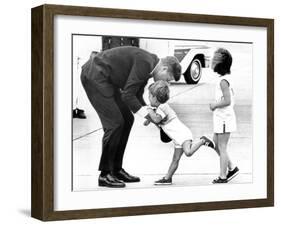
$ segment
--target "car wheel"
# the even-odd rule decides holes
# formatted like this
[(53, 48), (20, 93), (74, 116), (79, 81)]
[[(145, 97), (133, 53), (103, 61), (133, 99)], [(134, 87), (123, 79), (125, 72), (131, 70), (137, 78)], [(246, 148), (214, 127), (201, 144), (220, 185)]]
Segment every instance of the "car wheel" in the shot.
[(197, 84), (199, 81), (201, 77), (202, 73), (202, 65), (199, 59), (198, 58), (194, 58), (189, 66), (185, 72), (184, 75), (185, 80), (187, 84)]

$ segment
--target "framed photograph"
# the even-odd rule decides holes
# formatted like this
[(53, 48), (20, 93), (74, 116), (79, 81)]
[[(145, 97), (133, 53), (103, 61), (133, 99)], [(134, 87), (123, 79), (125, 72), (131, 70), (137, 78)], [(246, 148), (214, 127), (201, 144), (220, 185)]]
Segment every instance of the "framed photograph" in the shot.
[(274, 19), (268, 19), (145, 11), (53, 5), (43, 5), (32, 9), (32, 202), (31, 209), (32, 217), (45, 221), (56, 220), (109, 217), (242, 208), (274, 206)]

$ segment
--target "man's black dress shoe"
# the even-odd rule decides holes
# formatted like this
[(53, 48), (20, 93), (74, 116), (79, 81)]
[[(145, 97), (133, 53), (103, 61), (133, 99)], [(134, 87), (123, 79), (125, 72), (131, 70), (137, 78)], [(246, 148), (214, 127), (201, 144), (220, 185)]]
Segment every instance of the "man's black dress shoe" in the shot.
[(124, 183), (121, 181), (115, 178), (116, 177), (110, 174), (106, 174), (108, 175), (102, 176), (100, 174), (98, 181), (98, 185), (101, 186), (115, 188), (121, 188), (125, 187), (125, 183)]
[(114, 176), (118, 179), (123, 181), (124, 182), (140, 182), (140, 178), (138, 177), (133, 176), (128, 173), (123, 169), (119, 170), (121, 171), (114, 172)]

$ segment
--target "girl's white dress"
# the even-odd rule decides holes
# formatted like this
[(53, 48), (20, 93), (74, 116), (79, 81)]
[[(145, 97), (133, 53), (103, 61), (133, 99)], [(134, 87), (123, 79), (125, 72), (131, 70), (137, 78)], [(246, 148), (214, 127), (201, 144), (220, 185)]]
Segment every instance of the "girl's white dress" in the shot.
[(234, 109), (235, 100), (234, 97), (234, 91), (231, 85), (231, 80), (230, 75), (226, 75), (218, 78), (217, 81), (215, 89), (215, 99), (217, 103), (223, 99), (223, 94), (221, 89), (220, 84), (222, 80), (226, 80), (229, 84), (230, 93), (231, 97), (231, 104), (228, 106), (221, 108), (216, 108), (213, 113), (213, 119), (214, 133), (223, 133), (232, 132), (236, 131), (237, 126), (236, 123), (236, 117)]

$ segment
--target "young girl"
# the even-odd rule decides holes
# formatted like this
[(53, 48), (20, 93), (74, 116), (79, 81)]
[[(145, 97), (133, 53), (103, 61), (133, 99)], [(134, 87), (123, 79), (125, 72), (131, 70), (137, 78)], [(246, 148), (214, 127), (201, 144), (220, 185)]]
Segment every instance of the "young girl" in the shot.
[(190, 129), (181, 122), (172, 108), (166, 103), (169, 98), (169, 90), (168, 83), (164, 81), (157, 81), (149, 86), (149, 99), (151, 107), (148, 111), (149, 113), (147, 121), (145, 121), (144, 125), (148, 125), (150, 121), (154, 123), (158, 126), (162, 128), (165, 133), (173, 140), (175, 146), (173, 158), (168, 170), (167, 174), (162, 178), (154, 182), (155, 185), (163, 185), (172, 184), (172, 177), (177, 169), (178, 168), (179, 162), (183, 153), (188, 157), (192, 156), (203, 144), (209, 147), (214, 148), (214, 142), (203, 135), (198, 142), (193, 142), (193, 138)]
[(215, 102), (210, 104), (210, 108), (213, 113), (214, 133), (213, 140), (215, 143), (215, 149), (217, 153), (220, 157), (220, 174), (218, 178), (213, 180), (213, 183), (226, 183), (238, 174), (239, 170), (231, 161), (227, 151), (227, 145), (229, 140), (230, 134), (236, 130), (236, 118), (233, 106), (234, 106), (234, 92), (231, 86), (230, 70), (232, 63), (232, 57), (229, 51), (220, 47), (219, 49), (215, 51), (211, 66), (213, 71), (217, 73), (218, 77), (215, 92)]

